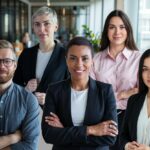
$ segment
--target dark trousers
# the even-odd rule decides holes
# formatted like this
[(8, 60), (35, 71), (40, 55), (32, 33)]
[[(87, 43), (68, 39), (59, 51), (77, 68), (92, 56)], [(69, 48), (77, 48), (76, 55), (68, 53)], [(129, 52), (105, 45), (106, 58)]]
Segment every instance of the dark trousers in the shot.
[(123, 119), (125, 114), (125, 110), (117, 110), (118, 116), (118, 129), (119, 133), (118, 134), (117, 139), (114, 145), (110, 147), (110, 150), (120, 150), (120, 148), (119, 137), (122, 126)]

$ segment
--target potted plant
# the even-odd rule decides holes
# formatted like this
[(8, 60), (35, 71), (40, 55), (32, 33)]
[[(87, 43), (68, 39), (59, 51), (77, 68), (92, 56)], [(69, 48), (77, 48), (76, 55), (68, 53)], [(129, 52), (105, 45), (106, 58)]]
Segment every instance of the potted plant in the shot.
[(93, 31), (91, 31), (89, 27), (86, 25), (81, 26), (83, 27), (83, 31), (84, 35), (92, 44), (95, 52), (98, 52), (99, 51), (100, 41), (99, 35), (94, 34)]

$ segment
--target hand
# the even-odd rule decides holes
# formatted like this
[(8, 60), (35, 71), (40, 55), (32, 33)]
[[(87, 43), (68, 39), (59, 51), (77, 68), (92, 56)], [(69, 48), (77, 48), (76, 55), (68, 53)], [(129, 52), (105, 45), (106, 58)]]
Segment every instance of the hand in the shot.
[(138, 150), (136, 149), (140, 146), (139, 145), (136, 141), (131, 141), (133, 142), (128, 142), (125, 146), (125, 150)]
[(118, 93), (117, 98), (120, 100), (127, 99), (132, 95), (138, 93), (138, 88), (132, 88), (132, 89), (124, 91), (120, 91), (122, 92)]
[(20, 140), (21, 142), (22, 135), (21, 137), (21, 133), (19, 130), (14, 133), (2, 136), (0, 136), (0, 149), (7, 150), (5, 149), (10, 149), (10, 147), (9, 146), (13, 144), (18, 143)]
[(18, 130), (14, 133), (9, 135), (11, 140), (11, 144), (13, 144), (17, 143), (21, 140), (22, 136), (21, 132)]
[(11, 148), (9, 147), (5, 147), (5, 148), (0, 149), (2, 150), (11, 150)]
[(115, 137), (116, 136), (118, 135), (118, 131), (116, 122), (115, 122), (111, 120), (107, 120), (109, 121), (105, 121), (101, 123), (95, 125), (89, 126), (87, 128), (87, 135), (102, 136), (106, 135)]
[(45, 122), (49, 123), (47, 124), (54, 127), (63, 128), (64, 128), (63, 124), (60, 122), (59, 117), (55, 114), (51, 112), (50, 115), (51, 116), (46, 116), (45, 118)]
[(40, 105), (44, 105), (45, 103), (45, 101), (46, 93), (36, 92), (34, 93), (37, 98)]
[(143, 144), (139, 144), (139, 147), (135, 150), (150, 150), (150, 147)]
[(30, 91), (32, 92), (36, 91), (38, 84), (38, 80), (36, 79), (32, 79), (30, 80), (29, 80), (25, 88)]

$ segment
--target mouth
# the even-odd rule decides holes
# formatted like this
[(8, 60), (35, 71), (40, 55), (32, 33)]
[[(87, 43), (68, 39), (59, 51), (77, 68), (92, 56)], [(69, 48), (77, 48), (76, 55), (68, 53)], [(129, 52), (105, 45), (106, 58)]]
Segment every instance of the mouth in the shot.
[(121, 39), (121, 37), (112, 37), (116, 40)]
[(81, 74), (85, 71), (83, 70), (74, 70), (74, 72), (78, 74)]
[(44, 34), (40, 34), (39, 37), (41, 38), (45, 38), (47, 36)]

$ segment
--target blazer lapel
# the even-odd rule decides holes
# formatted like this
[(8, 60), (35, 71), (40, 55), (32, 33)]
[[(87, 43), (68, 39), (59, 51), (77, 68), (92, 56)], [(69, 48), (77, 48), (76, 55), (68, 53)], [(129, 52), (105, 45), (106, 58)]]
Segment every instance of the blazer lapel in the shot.
[(30, 63), (31, 67), (30, 65), (31, 69), (30, 70), (33, 78), (36, 78), (36, 67), (37, 57), (39, 46), (39, 44), (35, 46), (34, 49), (32, 49), (30, 50), (34, 52), (30, 53), (31, 55), (32, 56), (28, 59), (30, 59), (32, 63)]
[(134, 109), (133, 107), (135, 114), (132, 115), (134, 115), (133, 120), (133, 138), (136, 139), (137, 139), (137, 125), (138, 119), (141, 109), (143, 106), (143, 105), (145, 98), (145, 94), (141, 94), (139, 97), (139, 99), (135, 100), (136, 105), (134, 105)]
[(63, 110), (65, 110), (64, 113), (65, 123), (66, 121), (67, 125), (72, 126), (73, 125), (71, 113), (71, 92), (70, 79), (68, 79), (67, 82), (68, 83), (64, 85), (62, 96), (62, 100)]
[(93, 79), (89, 78), (89, 86), (88, 93), (87, 104), (85, 114), (84, 123), (82, 123), (87, 125), (90, 124), (90, 120), (92, 119), (90, 119), (92, 115), (93, 111), (93, 109), (97, 106), (93, 106), (95, 105), (93, 99), (94, 98), (95, 99), (97, 95), (97, 90), (96, 83)]
[(59, 49), (60, 49), (58, 44), (55, 42), (55, 46), (50, 59), (49, 60), (49, 61), (46, 67), (41, 80), (40, 84), (43, 85), (45, 81), (46, 81), (49, 76), (51, 76), (51, 72), (52, 74), (51, 70), (52, 66), (51, 68), (52, 63), (54, 66), (56, 62), (57, 64), (57, 60), (60, 58), (58, 58), (59, 54)]

